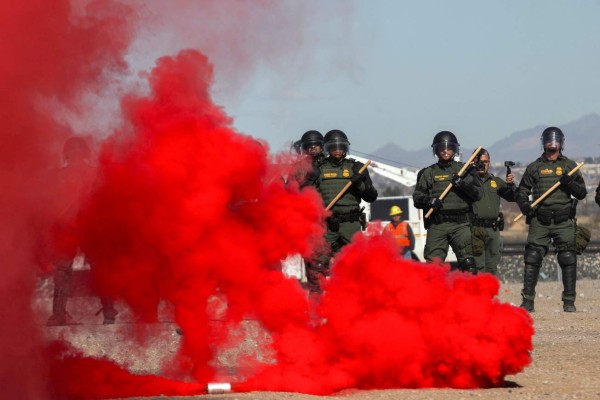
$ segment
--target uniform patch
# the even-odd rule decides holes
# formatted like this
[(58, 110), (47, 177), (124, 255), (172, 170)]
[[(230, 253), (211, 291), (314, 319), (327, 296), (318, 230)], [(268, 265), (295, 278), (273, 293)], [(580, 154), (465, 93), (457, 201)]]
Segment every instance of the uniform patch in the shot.
[(350, 176), (350, 171), (346, 169), (344, 169), (342, 173), (342, 176), (345, 178), (349, 178)]
[(449, 177), (449, 175), (445, 174), (447, 175), (438, 175), (434, 176), (434, 180), (439, 181), (444, 181), (448, 179)]
[(563, 173), (562, 167), (557, 167), (556, 170), (556, 175), (561, 176)]
[(546, 169), (541, 169), (540, 172), (541, 175), (550, 175), (554, 173), (555, 172), (551, 169), (545, 168)]
[(497, 184), (495, 180), (491, 180), (490, 183), (491, 187), (493, 188), (497, 188)]
[(333, 178), (337, 177), (337, 172), (324, 172), (324, 175), (323, 173), (324, 178)]

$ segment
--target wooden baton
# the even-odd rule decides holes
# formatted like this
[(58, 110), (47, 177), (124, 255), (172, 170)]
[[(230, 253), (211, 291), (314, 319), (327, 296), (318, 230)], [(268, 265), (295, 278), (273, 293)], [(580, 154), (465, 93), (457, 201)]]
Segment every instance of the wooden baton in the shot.
[[(469, 167), (471, 163), (479, 153), (483, 146), (479, 146), (472, 154), (468, 160), (463, 166), (457, 175), (462, 176)], [(450, 183), (444, 191), (439, 197), (439, 200), (442, 201), (453, 187), (453, 183)], [(425, 218), (429, 218), (434, 211), (434, 209), (432, 208), (426, 213)]]
[[(536, 206), (552, 193), (555, 190), (561, 185), (560, 181), (558, 181), (536, 200), (532, 203), (531, 207), (533, 208)], [(573, 176), (584, 164), (584, 162), (580, 162), (566, 175), (571, 176)], [(513, 223), (517, 221), (525, 215), (521, 213), (513, 220)]]

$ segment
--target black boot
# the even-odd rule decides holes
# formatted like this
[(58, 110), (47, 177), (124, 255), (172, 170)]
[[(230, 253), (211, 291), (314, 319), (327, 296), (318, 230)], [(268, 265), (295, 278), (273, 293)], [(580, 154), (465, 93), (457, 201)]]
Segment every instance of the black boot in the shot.
[(564, 290), (562, 294), (563, 308), (564, 312), (575, 312), (576, 310), (575, 304), (576, 294), (576, 279), (577, 261), (575, 252), (560, 252), (557, 257), (562, 270), (562, 277)]
[(103, 318), (103, 324), (107, 325), (108, 324), (114, 324), (118, 312), (115, 308), (112, 299), (104, 297), (101, 297), (102, 308)]
[(54, 288), (53, 293), (52, 314), (45, 325), (50, 326), (59, 326), (66, 325), (70, 317), (66, 310), (67, 302), (70, 292), (72, 273), (70, 266), (66, 267), (62, 266), (63, 267), (58, 267), (54, 273)]
[(531, 313), (535, 311), (534, 307), (535, 295), (535, 288), (537, 284), (540, 266), (525, 264), (524, 273), (524, 284), (523, 289), (521, 293), (523, 299), (522, 304), (519, 306)]

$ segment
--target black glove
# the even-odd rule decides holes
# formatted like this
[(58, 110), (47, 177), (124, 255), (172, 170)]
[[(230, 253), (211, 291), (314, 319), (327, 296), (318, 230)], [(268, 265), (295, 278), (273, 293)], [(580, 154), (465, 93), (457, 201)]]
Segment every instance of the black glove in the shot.
[(570, 176), (567, 174), (565, 174), (561, 176), (560, 180), (560, 184), (566, 186), (567, 186), (574, 180), (574, 176)]
[(364, 173), (359, 173), (360, 169), (364, 166), (364, 164), (356, 160), (352, 168), (353, 172), (353, 174), (350, 179), (354, 185), (357, 185), (367, 177)]
[(442, 208), (443, 207), (443, 203), (441, 202), (439, 198), (433, 197), (431, 197), (428, 201), (428, 206), (430, 209), (437, 210)]
[(534, 213), (535, 211), (533, 207), (532, 208), (531, 203), (524, 203), (520, 208), (523, 215), (528, 216)]
[(454, 186), (460, 186), (460, 185), (463, 181), (463, 180), (458, 174), (454, 174), (452, 177), (451, 181)]

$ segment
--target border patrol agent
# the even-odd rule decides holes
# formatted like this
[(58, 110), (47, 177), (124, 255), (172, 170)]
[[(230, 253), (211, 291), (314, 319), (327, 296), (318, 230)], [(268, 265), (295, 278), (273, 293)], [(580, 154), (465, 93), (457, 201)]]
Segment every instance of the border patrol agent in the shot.
[[(561, 269), (564, 290), (562, 294), (563, 308), (565, 312), (575, 312), (577, 256), (575, 238), (575, 213), (577, 201), (585, 198), (587, 193), (584, 181), (579, 171), (571, 177), (567, 173), (575, 167), (576, 163), (563, 155), (564, 145), (564, 135), (559, 128), (549, 127), (543, 131), (541, 138), (542, 147), (544, 152), (541, 157), (527, 166), (518, 189), (516, 200), (522, 213), (526, 216), (529, 229), (524, 258), (525, 263), (521, 307), (530, 312), (534, 311), (535, 290), (543, 258), (547, 254), (550, 241), (554, 244), (558, 263)], [(531, 204), (557, 182), (561, 185), (540, 203), (539, 207), (533, 209)], [(532, 194), (532, 201), (528, 199)]]
[(319, 176), (315, 183), (316, 188), (322, 196), (324, 204), (328, 205), (351, 180), (352, 185), (349, 189), (332, 207), (332, 214), (327, 220), (327, 231), (324, 238), (329, 245), (328, 251), (320, 256), (317, 260), (306, 265), (306, 272), (309, 290), (317, 293), (321, 292), (319, 281), (320, 276), (329, 276), (329, 260), (344, 246), (350, 242), (353, 235), (365, 228), (365, 216), (360, 207), (361, 199), (371, 203), (377, 199), (378, 194), (372, 183), (368, 170), (358, 173), (364, 164), (346, 156), (349, 150), (350, 143), (345, 133), (340, 130), (331, 130), (324, 136), (324, 150), (328, 157), (319, 165)]
[[(425, 210), (434, 209), (433, 214), (424, 222), (428, 230), (424, 253), (424, 257), (429, 261), (436, 259), (444, 261), (450, 245), (457, 256), (459, 269), (476, 275), (477, 271), (472, 248), (471, 225), (469, 221), (469, 215), (472, 211), (472, 203), (480, 199), (482, 195), (481, 181), (473, 175), (476, 169), (472, 168), (462, 177), (457, 175), (464, 164), (453, 160), (458, 153), (460, 146), (456, 137), (452, 132), (442, 131), (435, 135), (432, 145), (433, 153), (438, 159), (437, 163), (425, 168), (418, 173), (417, 182), (413, 196), (415, 207)], [(450, 183), (454, 184), (452, 189), (444, 199), (443, 204), (438, 198)]]
[(476, 165), (478, 173), (478, 178), (481, 182), (483, 193), (481, 199), (473, 203), (472, 232), (473, 250), (478, 271), (496, 275), (500, 257), (500, 248), (501, 243), (500, 232), (504, 227), (504, 218), (500, 210), (500, 198), (513, 203), (516, 197), (516, 187), (514, 183), (514, 175), (510, 173), (505, 181), (489, 173), (490, 159), (489, 151), (481, 148)]
[(319, 167), (325, 161), (325, 156), (323, 153), (324, 137), (319, 131), (313, 130), (309, 130), (302, 135), (299, 145), (300, 153), (311, 157), (311, 170), (307, 172), (300, 185), (301, 188), (309, 186), (316, 186), (316, 183), (319, 177)]

